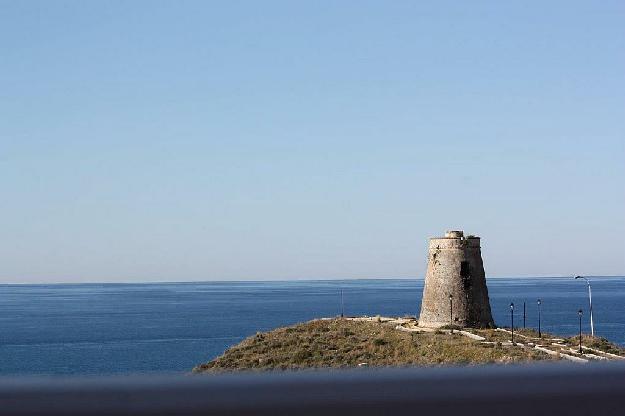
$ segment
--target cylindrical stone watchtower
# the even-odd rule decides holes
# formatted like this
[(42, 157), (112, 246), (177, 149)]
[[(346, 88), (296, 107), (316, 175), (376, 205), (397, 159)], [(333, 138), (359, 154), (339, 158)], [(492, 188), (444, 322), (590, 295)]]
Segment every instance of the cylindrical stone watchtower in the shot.
[(494, 327), (494, 322), (492, 317), (481, 252), (479, 237), (470, 236), (464, 237), (463, 231), (448, 231), (444, 237), (430, 238), (428, 264), (423, 293), (421, 309), (418, 325), (426, 327), (439, 327), (451, 324), (463, 327)]

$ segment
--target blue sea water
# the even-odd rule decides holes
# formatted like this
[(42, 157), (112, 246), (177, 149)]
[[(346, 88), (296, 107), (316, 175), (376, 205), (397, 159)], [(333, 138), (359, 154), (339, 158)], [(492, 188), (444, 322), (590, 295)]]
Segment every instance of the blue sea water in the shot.
[[(344, 290), (344, 312), (349, 315), (374, 315), (399, 316), (418, 314), (424, 280), (385, 280), (171, 283), (119, 284), (0, 285), (0, 375), (96, 375), (113, 374), (187, 372), (195, 365), (218, 356), (228, 347), (257, 332), (319, 317), (335, 316), (340, 313), (340, 290)], [(510, 316), (509, 303), (515, 302), (515, 327), (523, 323), (523, 301), (527, 302), (527, 327), (537, 326), (537, 297), (542, 299), (542, 327), (546, 331), (569, 336), (578, 332), (577, 309), (585, 310), (583, 322), (585, 332), (589, 332), (587, 285), (569, 278), (499, 278), (487, 279), (492, 309), (497, 325), (509, 325)], [(595, 333), (625, 346), (625, 277), (606, 277), (592, 279)]]

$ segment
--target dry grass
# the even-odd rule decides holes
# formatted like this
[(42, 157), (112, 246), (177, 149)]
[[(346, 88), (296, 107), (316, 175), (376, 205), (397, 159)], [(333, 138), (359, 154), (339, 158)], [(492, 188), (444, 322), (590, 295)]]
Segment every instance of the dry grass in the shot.
[[(564, 337), (542, 332), (542, 338), (538, 339), (538, 332), (533, 329), (519, 329), (515, 328), (515, 341), (527, 343), (529, 341), (536, 343), (550, 344), (556, 340), (560, 340), (566, 345), (574, 347), (579, 346), (579, 336)], [(592, 337), (587, 334), (582, 334), (582, 345), (588, 347), (594, 348), (598, 350), (618, 355), (625, 356), (625, 349), (614, 344), (605, 338), (599, 337)], [(472, 331), (486, 337), (488, 340), (504, 342), (511, 340), (511, 334), (504, 332), (487, 329), (488, 330), (474, 330)], [(520, 337), (517, 335), (522, 335), (528, 338)]]
[[(618, 355), (625, 356), (625, 349), (624, 349), (609, 342), (606, 338), (598, 337), (594, 337), (594, 338), (587, 334), (582, 334), (582, 345), (588, 347), (594, 348), (598, 350)], [(579, 336), (573, 336), (565, 339), (565, 343), (570, 346), (575, 347), (579, 346)]]
[(390, 325), (374, 322), (360, 322), (338, 319), (331, 320), (317, 320), (285, 328), (281, 328), (265, 333), (259, 333), (230, 348), (221, 356), (209, 362), (196, 367), (193, 372), (216, 372), (246, 370), (293, 370), (311, 368), (344, 368), (362, 365), (373, 367), (406, 366), (464, 365), (495, 363), (510, 363), (553, 359), (549, 356), (533, 349), (508, 348), (495, 344), (484, 344), (457, 334), (451, 335), (440, 332), (409, 333), (396, 330)]

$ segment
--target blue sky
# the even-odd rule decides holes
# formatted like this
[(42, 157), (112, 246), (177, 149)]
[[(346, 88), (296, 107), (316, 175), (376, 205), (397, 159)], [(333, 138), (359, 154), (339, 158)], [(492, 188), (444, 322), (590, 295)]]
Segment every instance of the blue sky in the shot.
[(422, 277), (426, 264), (427, 238), (457, 228), (480, 236), (488, 276), (625, 275), (625, 3), (618, 1), (586, 2), (442, 2), (384, 1), (256, 2), (126, 2), (0, 1), (0, 282), (164, 281), (189, 280)]

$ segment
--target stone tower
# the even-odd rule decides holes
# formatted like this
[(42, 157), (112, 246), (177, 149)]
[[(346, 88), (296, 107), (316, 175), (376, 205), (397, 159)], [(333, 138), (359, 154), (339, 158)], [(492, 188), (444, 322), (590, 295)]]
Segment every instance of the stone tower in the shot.
[(494, 322), (492, 317), (481, 252), (479, 237), (470, 236), (464, 237), (463, 231), (448, 231), (444, 237), (431, 238), (429, 244), (428, 264), (423, 293), (421, 309), (418, 325), (426, 327), (437, 327), (449, 325), (451, 320), (456, 325), (463, 327), (494, 327)]

